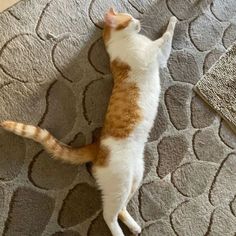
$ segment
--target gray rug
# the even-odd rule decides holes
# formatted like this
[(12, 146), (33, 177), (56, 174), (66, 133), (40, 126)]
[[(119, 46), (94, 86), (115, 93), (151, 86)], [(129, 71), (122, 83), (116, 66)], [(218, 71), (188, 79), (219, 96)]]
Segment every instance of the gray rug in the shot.
[(203, 77), (196, 85), (195, 89), (203, 99), (219, 113), (229, 124), (236, 133), (236, 44), (234, 44), (220, 59)]
[[(236, 236), (236, 155), (232, 154), (236, 148), (236, 137), (223, 120), (193, 92), (194, 85), (233, 41), (236, 34), (235, 16), (236, 4), (234, 0), (216, 0), (212, 3), (208, 0), (192, 1), (178, 0), (130, 1), (100, 0), (25, 0), (0, 15), (0, 30), (1, 34), (0, 47), (0, 120), (11, 119), (39, 125), (50, 130), (55, 136), (64, 142), (77, 146), (92, 142), (103, 122), (104, 115), (112, 86), (112, 82), (108, 60), (101, 38), (101, 23), (105, 10), (113, 6), (143, 19), (144, 27), (143, 33), (154, 39), (161, 35), (171, 15), (175, 15), (182, 21), (178, 23), (173, 44), (173, 51), (167, 68), (161, 72), (162, 88), (161, 102), (158, 115), (145, 152), (146, 166), (143, 184), (127, 208), (143, 228), (142, 236), (204, 236)], [(82, 236), (111, 236), (102, 218), (100, 194), (86, 166), (77, 167), (54, 161), (43, 151), (40, 145), (0, 130), (0, 235), (9, 236), (47, 235)], [(122, 226), (128, 236), (128, 230)]]

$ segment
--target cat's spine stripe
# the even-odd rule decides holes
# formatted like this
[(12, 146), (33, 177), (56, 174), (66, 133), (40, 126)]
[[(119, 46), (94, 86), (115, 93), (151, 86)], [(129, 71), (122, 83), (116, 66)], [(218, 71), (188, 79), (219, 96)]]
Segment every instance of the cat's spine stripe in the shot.
[(96, 157), (96, 152), (92, 151), (90, 151), (94, 149), (94, 145), (88, 145), (82, 148), (73, 148), (61, 143), (48, 132), (48, 131), (35, 126), (30, 125), (26, 125), (21, 123), (10, 121), (5, 121), (0, 124), (2, 128), (9, 131), (21, 136), (31, 139), (35, 140), (37, 142), (41, 143), (48, 152), (53, 155), (54, 158), (63, 160), (64, 161), (74, 164), (81, 164), (87, 162), (94, 161)]

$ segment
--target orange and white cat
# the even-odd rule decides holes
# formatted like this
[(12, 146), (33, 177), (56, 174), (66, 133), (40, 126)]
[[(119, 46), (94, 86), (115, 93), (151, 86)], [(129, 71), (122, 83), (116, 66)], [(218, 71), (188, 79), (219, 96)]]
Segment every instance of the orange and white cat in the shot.
[(118, 218), (125, 223), (134, 234), (140, 234), (141, 228), (130, 215), (126, 209), (127, 204), (135, 192), (139, 187), (143, 177), (144, 165), (144, 148), (150, 131), (153, 125), (157, 110), (161, 88), (160, 89), (159, 69), (166, 65), (168, 59), (170, 54), (175, 25), (177, 21), (176, 17), (171, 17), (167, 30), (161, 38), (155, 41), (152, 41), (139, 33), (141, 27), (139, 21), (128, 14), (124, 13), (117, 13), (111, 8), (105, 16), (105, 24), (103, 34), (104, 42), (108, 53), (110, 57), (111, 68), (114, 80), (114, 86), (108, 107), (104, 125), (100, 139), (95, 143), (86, 146), (81, 148), (73, 148), (61, 143), (52, 136), (49, 132), (38, 127), (10, 121), (5, 121), (1, 123), (2, 128), (24, 137), (33, 139), (42, 144), (45, 148), (53, 157), (70, 163), (77, 164), (88, 162), (93, 162), (93, 174), (102, 192), (103, 206), (103, 216), (113, 236), (124, 236), (124, 235), (118, 223)]

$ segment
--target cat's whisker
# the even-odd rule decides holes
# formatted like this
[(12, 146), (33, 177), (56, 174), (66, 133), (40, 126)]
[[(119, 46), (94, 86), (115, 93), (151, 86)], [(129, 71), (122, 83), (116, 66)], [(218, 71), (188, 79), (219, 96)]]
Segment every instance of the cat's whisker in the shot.
[(153, 29), (153, 27), (145, 25), (142, 25), (141, 23), (141, 27), (151, 29)]
[(141, 32), (146, 33), (144, 34), (148, 35), (148, 33), (143, 27), (141, 31)]
[(145, 17), (156, 16), (158, 15), (154, 14), (150, 14), (150, 12), (147, 13), (143, 15), (141, 15), (143, 16), (138, 19), (144, 19)]

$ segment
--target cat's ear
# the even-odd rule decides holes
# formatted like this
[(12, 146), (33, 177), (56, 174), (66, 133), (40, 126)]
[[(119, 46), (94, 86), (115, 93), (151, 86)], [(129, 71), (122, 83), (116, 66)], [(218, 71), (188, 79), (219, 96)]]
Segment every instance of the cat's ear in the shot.
[(117, 14), (113, 8), (110, 8), (108, 12), (105, 14), (104, 19), (105, 24), (113, 28), (115, 28), (117, 24), (116, 21), (116, 16)]
[(117, 16), (117, 13), (113, 7), (112, 6), (109, 10), (109, 13), (115, 16), (116, 14)]

